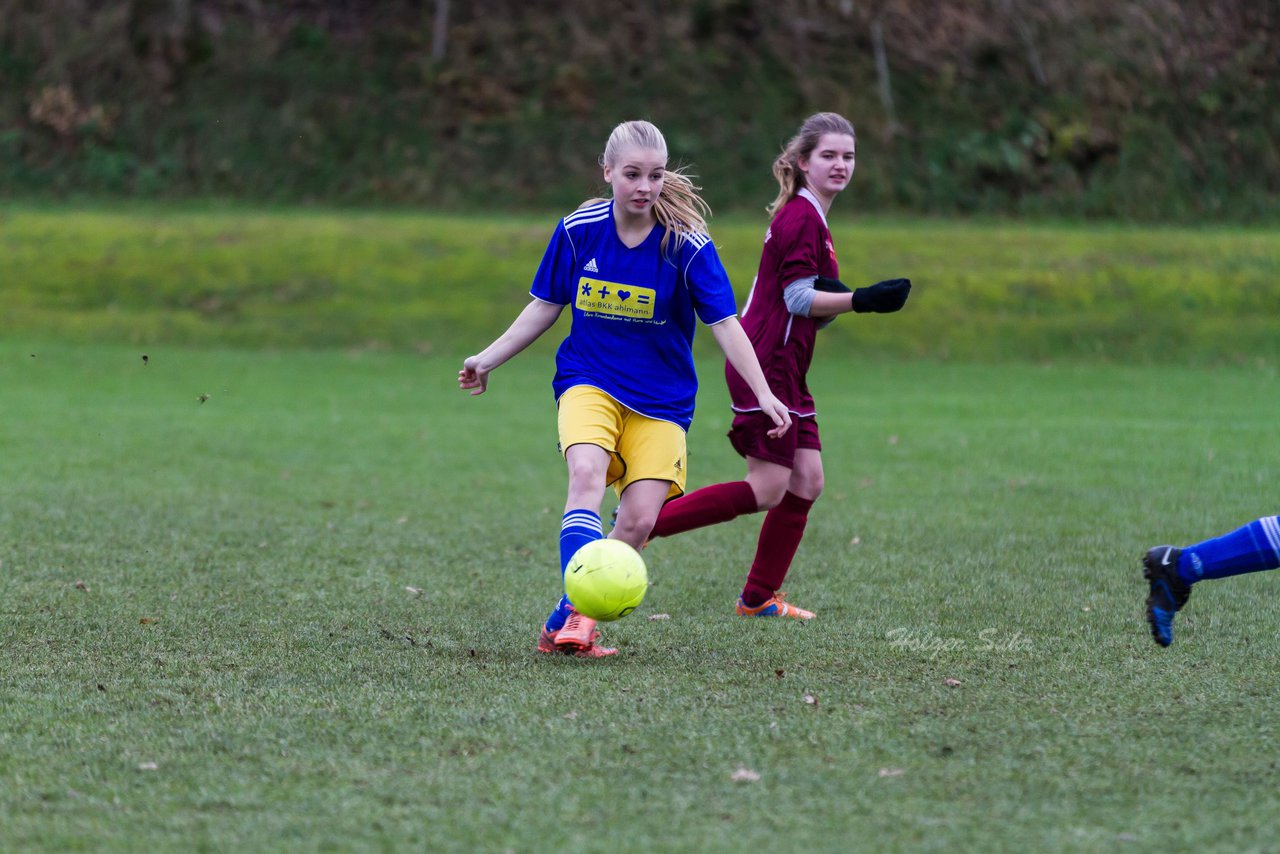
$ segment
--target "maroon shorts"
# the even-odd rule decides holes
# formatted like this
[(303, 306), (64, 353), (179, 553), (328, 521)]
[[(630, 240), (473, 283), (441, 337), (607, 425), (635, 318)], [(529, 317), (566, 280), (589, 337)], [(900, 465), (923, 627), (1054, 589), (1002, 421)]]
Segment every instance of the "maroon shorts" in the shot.
[(779, 439), (770, 439), (767, 434), (774, 426), (773, 421), (763, 412), (736, 413), (728, 436), (734, 449), (744, 457), (752, 457), (789, 468), (793, 468), (796, 449), (822, 450), (816, 417), (797, 418), (793, 416), (791, 429)]

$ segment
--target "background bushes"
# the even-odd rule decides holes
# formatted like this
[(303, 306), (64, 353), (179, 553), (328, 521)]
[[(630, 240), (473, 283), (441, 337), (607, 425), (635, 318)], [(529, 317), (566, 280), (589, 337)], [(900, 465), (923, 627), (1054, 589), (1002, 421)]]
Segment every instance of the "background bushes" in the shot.
[(583, 0), (486, 0), (474, 3), (317, 0), (264, 4), (224, 0), (0, 1), (0, 192), (9, 197), (95, 195), (155, 198), (210, 196), (282, 201), (494, 209), (565, 206), (596, 190), (595, 157), (614, 122), (648, 116), (665, 129), (675, 159), (694, 164), (715, 207), (760, 209), (770, 198), (769, 162), (802, 116), (821, 108), (853, 117), (861, 135), (857, 201), (862, 208), (948, 214), (977, 212), (1194, 221), (1206, 218), (1241, 221), (1273, 218), (1280, 196), (1280, 4), (1247, 0), (1079, 0), (1065, 5), (1018, 0), (695, 0), (628, 4), (625, 11)]

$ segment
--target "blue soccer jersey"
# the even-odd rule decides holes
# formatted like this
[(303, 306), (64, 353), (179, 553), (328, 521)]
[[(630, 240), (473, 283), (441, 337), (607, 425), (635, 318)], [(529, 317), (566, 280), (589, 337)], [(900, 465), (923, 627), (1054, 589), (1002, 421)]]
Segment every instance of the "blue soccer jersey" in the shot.
[(697, 320), (711, 326), (737, 314), (734, 293), (714, 246), (707, 234), (691, 234), (675, 249), (673, 235), (664, 253), (660, 248), (664, 228), (656, 226), (641, 245), (629, 249), (617, 235), (610, 201), (585, 206), (562, 220), (555, 230), (530, 290), (535, 299), (572, 307), (572, 327), (557, 353), (557, 371), (552, 385), (557, 398), (575, 384), (597, 387), (627, 407), (648, 417), (674, 422), (687, 430), (692, 420), (697, 388), (691, 345)]

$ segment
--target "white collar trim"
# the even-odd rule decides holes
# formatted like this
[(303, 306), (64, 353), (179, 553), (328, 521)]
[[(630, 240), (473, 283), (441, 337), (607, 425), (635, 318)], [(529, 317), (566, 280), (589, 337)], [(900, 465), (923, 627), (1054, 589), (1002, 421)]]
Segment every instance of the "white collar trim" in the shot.
[(827, 225), (827, 219), (821, 203), (816, 196), (806, 186), (799, 191), (798, 195), (804, 197), (812, 204), (822, 219), (824, 225)]

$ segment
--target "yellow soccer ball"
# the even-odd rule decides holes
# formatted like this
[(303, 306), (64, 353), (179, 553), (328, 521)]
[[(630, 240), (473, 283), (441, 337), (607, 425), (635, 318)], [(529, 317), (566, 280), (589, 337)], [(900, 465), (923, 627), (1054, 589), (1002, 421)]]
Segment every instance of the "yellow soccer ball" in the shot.
[(575, 553), (566, 567), (564, 581), (566, 594), (577, 612), (596, 621), (613, 621), (625, 616), (641, 604), (647, 589), (647, 568), (639, 553), (629, 545), (617, 539), (599, 539), (586, 544)]

